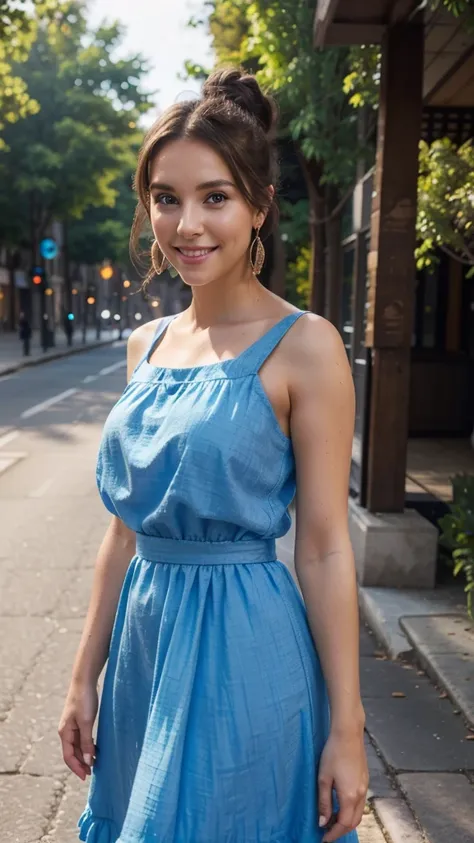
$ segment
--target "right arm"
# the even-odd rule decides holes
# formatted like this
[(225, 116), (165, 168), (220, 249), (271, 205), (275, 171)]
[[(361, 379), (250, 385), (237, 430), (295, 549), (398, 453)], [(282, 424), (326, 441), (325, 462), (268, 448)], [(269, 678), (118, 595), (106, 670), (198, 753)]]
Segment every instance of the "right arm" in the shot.
[[(107, 659), (110, 641), (119, 598), (126, 572), (135, 553), (135, 534), (117, 517), (113, 515), (98, 552), (94, 574), (90, 601), (82, 635), (72, 670), (72, 678), (58, 729), (61, 739), (65, 764), (83, 781), (90, 772), (95, 749), (92, 738), (92, 731), (98, 707), (97, 682)], [(129, 379), (145, 349), (150, 334), (148, 326), (144, 325), (132, 333), (127, 344), (127, 375)]]

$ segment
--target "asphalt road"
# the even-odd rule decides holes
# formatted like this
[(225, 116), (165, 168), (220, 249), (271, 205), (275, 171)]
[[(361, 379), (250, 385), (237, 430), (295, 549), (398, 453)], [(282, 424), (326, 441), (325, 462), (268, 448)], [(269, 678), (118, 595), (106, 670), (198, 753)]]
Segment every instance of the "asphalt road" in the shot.
[(6, 843), (72, 843), (77, 840), (76, 823), (86, 799), (86, 787), (67, 773), (62, 760), (56, 731), (87, 606), (96, 552), (110, 517), (100, 501), (95, 485), (95, 462), (100, 435), (106, 415), (124, 387), (126, 375), (125, 342), (39, 365), (0, 379), (0, 805), (0, 839)]

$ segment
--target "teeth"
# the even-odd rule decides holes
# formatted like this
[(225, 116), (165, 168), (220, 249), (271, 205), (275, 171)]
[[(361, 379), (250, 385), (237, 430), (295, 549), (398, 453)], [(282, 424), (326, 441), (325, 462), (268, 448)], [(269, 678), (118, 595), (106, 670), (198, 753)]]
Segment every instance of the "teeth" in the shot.
[(179, 250), (183, 255), (192, 257), (203, 256), (211, 252), (212, 250), (213, 249), (191, 250), (179, 249)]

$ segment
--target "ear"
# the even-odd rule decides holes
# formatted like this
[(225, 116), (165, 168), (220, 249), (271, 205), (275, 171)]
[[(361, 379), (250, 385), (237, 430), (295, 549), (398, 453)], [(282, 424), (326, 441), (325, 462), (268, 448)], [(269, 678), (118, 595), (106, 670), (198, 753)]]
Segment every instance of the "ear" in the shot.
[(269, 197), (269, 207), (264, 211), (259, 211), (255, 214), (253, 222), (253, 228), (256, 229), (261, 227), (265, 221), (270, 207), (274, 199), (275, 195), (275, 189), (273, 185), (269, 185), (267, 189)]

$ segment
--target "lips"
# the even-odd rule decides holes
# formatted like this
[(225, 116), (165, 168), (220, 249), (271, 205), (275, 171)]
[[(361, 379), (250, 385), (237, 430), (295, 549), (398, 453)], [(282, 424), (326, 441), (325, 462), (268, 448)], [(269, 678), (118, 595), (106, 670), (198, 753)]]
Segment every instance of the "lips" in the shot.
[(188, 266), (199, 265), (205, 262), (209, 257), (218, 247), (206, 247), (198, 248), (182, 247), (184, 248), (175, 247), (177, 252), (179, 255), (179, 259), (181, 263)]
[(210, 253), (214, 251), (217, 247), (204, 247), (199, 249), (195, 249), (176, 247), (177, 251), (184, 256), (192, 258), (195, 257), (203, 257)]

